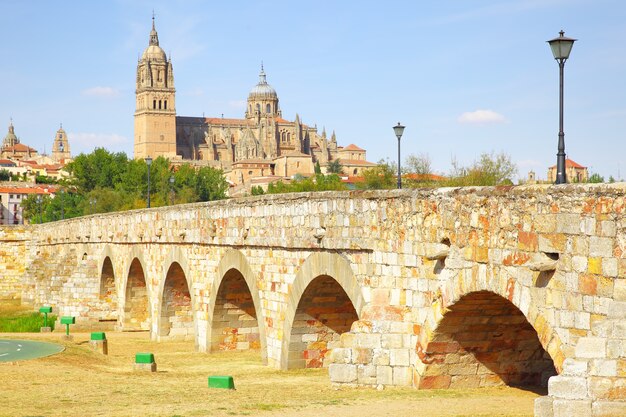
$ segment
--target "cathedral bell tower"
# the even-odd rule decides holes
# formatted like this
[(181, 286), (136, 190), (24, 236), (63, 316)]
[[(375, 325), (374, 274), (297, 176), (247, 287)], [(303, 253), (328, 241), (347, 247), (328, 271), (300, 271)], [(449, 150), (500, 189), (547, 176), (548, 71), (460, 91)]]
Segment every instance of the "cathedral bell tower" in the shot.
[(134, 159), (142, 159), (148, 156), (154, 158), (161, 156), (171, 158), (176, 156), (176, 126), (175, 93), (172, 63), (160, 46), (153, 16), (152, 27), (149, 39), (149, 44), (138, 62), (136, 78), (136, 102), (134, 140)]
[(259, 120), (262, 117), (281, 117), (281, 112), (279, 108), (279, 101), (276, 91), (267, 82), (263, 66), (261, 64), (261, 71), (259, 75), (259, 83), (253, 88), (249, 94), (247, 102), (247, 110), (245, 115), (246, 119), (255, 119)]
[(68, 163), (71, 159), (70, 147), (67, 135), (61, 124), (60, 129), (56, 133), (53, 144), (52, 149), (52, 159), (59, 163)]

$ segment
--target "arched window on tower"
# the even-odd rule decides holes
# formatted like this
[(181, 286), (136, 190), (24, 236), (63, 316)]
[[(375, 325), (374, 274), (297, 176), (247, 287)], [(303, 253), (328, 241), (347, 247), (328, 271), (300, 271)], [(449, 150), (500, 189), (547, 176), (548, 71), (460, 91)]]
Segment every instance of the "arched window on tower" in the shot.
[(159, 100), (159, 109), (162, 109), (162, 102), (163, 101)]
[(156, 109), (156, 100), (153, 100), (153, 109)]
[(261, 110), (260, 105), (258, 102), (256, 105), (256, 110), (259, 114)]
[(266, 106), (266, 113), (269, 113), (267, 114), (271, 113), (271, 106), (272, 105), (268, 104)]
[(164, 100), (164, 109), (167, 110), (167, 100)]

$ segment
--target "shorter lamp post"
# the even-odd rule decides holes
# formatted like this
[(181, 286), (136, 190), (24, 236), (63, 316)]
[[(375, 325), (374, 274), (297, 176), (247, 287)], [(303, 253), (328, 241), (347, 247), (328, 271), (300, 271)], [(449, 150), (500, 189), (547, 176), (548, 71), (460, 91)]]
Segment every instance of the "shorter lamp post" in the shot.
[(96, 199), (95, 198), (91, 198), (90, 201), (89, 200), (91, 211), (90, 209), (90, 214), (94, 214), (95, 212)]
[(400, 189), (402, 188), (401, 177), (401, 157), (400, 146), (401, 138), (403, 134), (405, 128), (399, 121), (397, 125), (393, 127), (395, 134), (398, 140), (398, 165), (397, 184), (397, 188)]
[(147, 183), (148, 187), (147, 192), (147, 208), (150, 208), (151, 204), (150, 203), (150, 172), (152, 160), (153, 159), (149, 156), (145, 158), (145, 161), (147, 165)]
[(62, 189), (60, 190), (61, 214), (61, 220), (64, 220), (64, 190)]
[(566, 175), (566, 158), (564, 140), (563, 122), (564, 80), (564, 66), (565, 62), (569, 57), (571, 50), (576, 39), (568, 38), (564, 36), (564, 31), (559, 31), (560, 36), (554, 39), (547, 41), (551, 48), (555, 60), (557, 60), (559, 65), (559, 73), (560, 77), (559, 90), (559, 127), (558, 142), (557, 163), (556, 184), (564, 184), (567, 182)]
[(39, 221), (40, 225), (42, 222), (42, 218), (41, 207), (42, 199), (41, 195), (37, 195), (37, 198), (36, 198), (38, 209)]
[(169, 180), (171, 192), (171, 198), (170, 205), (173, 205), (174, 203), (174, 193), (175, 195), (174, 188), (175, 178), (172, 174), (172, 176), (170, 176)]

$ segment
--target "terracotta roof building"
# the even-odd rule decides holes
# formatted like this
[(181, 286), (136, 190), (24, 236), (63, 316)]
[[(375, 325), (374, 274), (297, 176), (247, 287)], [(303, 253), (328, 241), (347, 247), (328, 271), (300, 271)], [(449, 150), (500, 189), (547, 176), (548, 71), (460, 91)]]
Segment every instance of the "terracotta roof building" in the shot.
[[(587, 182), (588, 178), (588, 171), (587, 167), (585, 167), (570, 159), (566, 159), (565, 163), (566, 179), (566, 183), (577, 182)], [(547, 176), (548, 182), (555, 183), (557, 174), (556, 165), (552, 165), (554, 166), (549, 167)]]

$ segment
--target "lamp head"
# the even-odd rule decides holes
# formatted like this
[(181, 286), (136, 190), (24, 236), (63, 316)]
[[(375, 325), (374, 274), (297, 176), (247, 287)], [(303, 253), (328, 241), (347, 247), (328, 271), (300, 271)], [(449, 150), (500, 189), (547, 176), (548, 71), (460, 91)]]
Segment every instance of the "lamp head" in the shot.
[(405, 126), (401, 125), (399, 121), (397, 125), (393, 127), (395, 134), (400, 141), (401, 136), (402, 137)]
[(564, 31), (561, 30), (559, 33), (560, 36), (551, 40), (547, 41), (551, 48), (553, 55), (556, 60), (560, 60), (564, 61), (568, 59), (572, 48), (574, 43), (577, 39), (569, 38), (564, 36)]

